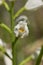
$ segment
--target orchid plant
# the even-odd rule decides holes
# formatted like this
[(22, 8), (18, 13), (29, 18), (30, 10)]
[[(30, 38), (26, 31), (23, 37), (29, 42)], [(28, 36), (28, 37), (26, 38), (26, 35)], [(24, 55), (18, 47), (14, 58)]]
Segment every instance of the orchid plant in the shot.
[[(36, 10), (41, 6), (43, 6), (43, 1), (41, 0), (27, 0), (26, 4), (18, 11), (17, 12), (14, 16), (14, 4), (16, 0), (9, 0), (10, 4), (11, 2), (11, 7), (7, 4), (6, 0), (0, 0), (0, 8), (2, 4), (3, 6), (4, 4), (4, 6), (9, 13), (10, 14), (11, 28), (10, 28), (6, 25), (4, 23), (0, 23), (0, 27), (1, 27), (8, 31), (11, 36), (11, 41), (12, 45), (11, 50), (12, 54), (10, 55), (8, 52), (7, 54), (8, 50), (7, 48), (7, 53), (5, 47), (7, 45), (0, 39), (1, 46), (0, 44), (0, 51), (1, 51), (7, 56), (5, 58), (7, 58), (8, 57), (10, 60), (9, 59), (7, 64), (6, 60), (7, 59), (5, 59), (6, 65), (10, 63), (9, 62), (12, 63), (9, 65), (18, 65), (16, 61), (16, 55), (15, 46), (17, 42), (17, 41), (19, 38), (23, 38), (29, 35), (29, 34), (28, 21), (27, 23), (28, 18), (25, 16), (20, 16), (17, 20), (17, 18), (23, 11), (28, 10)], [(35, 65), (39, 65), (40, 64), (43, 53), (42, 50), (43, 52), (43, 47), (42, 45), (39, 55), (37, 52), (38, 57)], [(22, 61), (19, 65), (23, 65), (28, 62), (32, 59), (36, 58), (35, 57), (35, 55), (33, 54), (31, 55), (27, 58)], [(14, 25), (15, 21), (14, 23), (15, 20), (16, 18), (17, 23), (18, 24)], [(4, 43), (4, 45), (2, 44)], [(22, 20), (21, 21), (21, 19), (22, 19)], [(15, 35), (15, 36), (14, 37), (14, 35)], [(10, 52), (10, 51), (9, 50), (9, 52)], [(11, 62), (10, 61), (11, 59)]]

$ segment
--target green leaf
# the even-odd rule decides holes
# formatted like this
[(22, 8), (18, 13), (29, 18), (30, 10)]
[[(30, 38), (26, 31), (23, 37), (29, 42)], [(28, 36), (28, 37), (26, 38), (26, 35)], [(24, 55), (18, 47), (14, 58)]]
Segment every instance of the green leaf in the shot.
[(15, 18), (19, 16), (25, 9), (23, 6), (13, 17), (14, 21), (15, 19)]
[(36, 61), (36, 64), (34, 65), (40, 65), (41, 59), (42, 59), (43, 51), (43, 47), (42, 45), (40, 53)]
[(10, 11), (9, 5), (5, 2), (3, 2), (3, 4), (7, 10), (8, 11)]
[(12, 32), (10, 28), (6, 25), (3, 23), (1, 23), (0, 26), (1, 27), (5, 29), (11, 34), (12, 34)]
[(23, 65), (28, 62), (32, 59), (32, 56), (29, 56), (29, 57), (22, 61), (19, 65)]

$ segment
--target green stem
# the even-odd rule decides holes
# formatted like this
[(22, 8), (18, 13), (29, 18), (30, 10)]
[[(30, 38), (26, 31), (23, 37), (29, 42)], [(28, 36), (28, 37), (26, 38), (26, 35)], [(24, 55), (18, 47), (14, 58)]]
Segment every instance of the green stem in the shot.
[[(11, 2), (10, 14), (11, 24), (11, 29), (13, 33), (14, 29), (14, 21), (12, 21), (16, 19), (15, 18), (21, 14), (25, 9), (23, 6), (15, 15), (13, 20), (13, 12), (14, 14), (13, 7), (13, 2)], [(16, 49), (15, 45), (18, 39), (16, 36), (15, 40), (12, 41), (12, 65), (17, 65), (17, 61), (16, 63), (17, 60)], [(14, 37), (11, 38), (14, 39)]]
[(13, 32), (14, 26), (14, 22), (13, 18), (14, 10), (12, 9), (14, 9), (13, 5), (14, 7), (14, 2), (11, 2), (10, 13), (11, 25), (11, 29)]
[(19, 16), (25, 9), (25, 7), (22, 7), (13, 17), (14, 21), (15, 19), (15, 18)]
[(32, 56), (29, 56), (29, 57), (22, 61), (19, 65), (25, 65), (25, 63), (29, 62), (32, 58)]
[[(17, 42), (18, 38), (16, 37), (14, 41), (14, 36), (12, 36), (12, 41), (13, 39), (12, 44), (12, 65), (16, 65), (16, 60), (17, 56), (16, 58), (16, 52), (15, 43)], [(14, 5), (14, 2), (12, 0), (11, 4), (10, 13), (11, 24), (11, 28), (12, 32), (14, 31), (14, 22), (13, 17), (14, 9), (13, 11), (14, 7), (13, 9)], [(13, 34), (14, 34), (15, 33), (13, 33)]]
[(17, 55), (16, 50), (16, 46), (15, 45), (18, 39), (17, 36), (14, 41), (12, 43), (12, 51), (13, 61), (12, 59), (13, 64), (11, 65), (17, 65), (17, 61), (16, 63), (17, 59), (17, 57), (16, 53)]
[(10, 11), (10, 15), (11, 21), (11, 30), (13, 30), (13, 22), (12, 15), (12, 11)]
[(36, 61), (36, 64), (34, 65), (40, 65), (41, 60), (43, 55), (43, 47), (42, 45), (40, 53)]
[(12, 35), (12, 31), (11, 30), (8, 26), (3, 23), (1, 23), (0, 26), (1, 27), (5, 29)]

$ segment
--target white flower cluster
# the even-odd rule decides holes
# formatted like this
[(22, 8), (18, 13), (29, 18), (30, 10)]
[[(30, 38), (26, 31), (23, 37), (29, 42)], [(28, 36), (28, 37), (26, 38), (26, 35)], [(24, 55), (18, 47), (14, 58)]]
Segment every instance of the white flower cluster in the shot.
[(14, 32), (16, 35), (16, 37), (21, 36), (22, 39), (23, 37), (28, 36), (29, 32), (29, 31), (26, 20), (23, 21), (19, 21), (18, 23), (14, 28)]
[(32, 10), (36, 9), (41, 6), (43, 5), (43, 1), (41, 0), (28, 0), (26, 4), (25, 3), (25, 8), (28, 10)]

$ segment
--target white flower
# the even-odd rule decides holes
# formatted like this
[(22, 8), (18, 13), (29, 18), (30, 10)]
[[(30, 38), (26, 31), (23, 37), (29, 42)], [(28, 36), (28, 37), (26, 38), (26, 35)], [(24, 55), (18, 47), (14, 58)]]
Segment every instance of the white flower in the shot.
[[(4, 60), (6, 65), (12, 65), (12, 61), (5, 55), (4, 56)], [(11, 49), (6, 49), (6, 51), (9, 55), (12, 59)]]
[(5, 0), (0, 0), (0, 5), (4, 4)]
[[(6, 65), (12, 65), (12, 61), (5, 55), (2, 56), (4, 56), (4, 60)], [(11, 49), (6, 48), (6, 52), (8, 53), (11, 58), (12, 58)], [(3, 46), (1, 47), (6, 46), (6, 43), (2, 41), (1, 37), (0, 40), (0, 46)]]
[(24, 36), (28, 36), (29, 32), (28, 27), (26, 21), (20, 21), (14, 28), (14, 32), (16, 35), (16, 37), (21, 36), (21, 38), (26, 37)]
[(20, 20), (27, 21), (28, 20), (27, 16), (23, 15), (22, 15), (16, 19), (16, 22), (22, 21)]
[(1, 0), (0, 1), (0, 5), (2, 5), (3, 1)]
[(0, 45), (3, 46), (3, 42), (0, 38)]
[(0, 39), (0, 46), (6, 46), (6, 43), (2, 41), (1, 37)]
[(36, 9), (41, 6), (43, 5), (43, 1), (41, 0), (28, 0), (26, 4), (25, 3), (25, 8), (28, 10)]
[[(32, 58), (34, 59), (38, 59), (36, 58), (38, 57), (40, 53), (41, 47), (39, 47), (39, 49), (38, 47), (32, 55)], [(43, 61), (43, 56), (42, 59)]]

